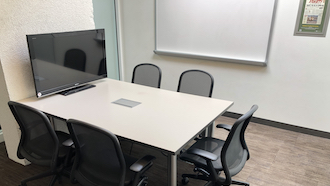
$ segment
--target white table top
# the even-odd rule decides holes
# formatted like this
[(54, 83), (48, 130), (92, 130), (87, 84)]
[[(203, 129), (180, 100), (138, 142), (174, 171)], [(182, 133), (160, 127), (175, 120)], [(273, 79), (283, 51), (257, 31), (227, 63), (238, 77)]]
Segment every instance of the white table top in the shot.
[[(200, 132), (231, 106), (234, 102), (198, 96), (160, 89), (130, 83), (111, 79), (105, 79), (95, 82), (96, 87), (67, 96), (59, 95), (53, 95), (42, 98), (33, 97), (17, 101), (40, 110), (48, 114), (65, 119), (77, 119), (100, 127), (106, 129), (119, 136), (126, 138), (154, 147), (176, 154), (180, 151), (183, 146), (192, 139)], [(122, 98), (142, 103), (132, 108), (112, 103), (112, 102)]]

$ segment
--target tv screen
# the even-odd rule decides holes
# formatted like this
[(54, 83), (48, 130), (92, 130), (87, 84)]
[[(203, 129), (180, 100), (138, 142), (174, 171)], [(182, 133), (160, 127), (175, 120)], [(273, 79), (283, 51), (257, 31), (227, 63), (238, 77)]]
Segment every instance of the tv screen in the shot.
[(31, 63), (34, 79), (36, 94), (38, 98), (53, 94), (84, 85), (89, 82), (107, 77), (106, 66), (105, 39), (104, 29), (91, 30), (43, 34), (27, 35), (27, 39)]

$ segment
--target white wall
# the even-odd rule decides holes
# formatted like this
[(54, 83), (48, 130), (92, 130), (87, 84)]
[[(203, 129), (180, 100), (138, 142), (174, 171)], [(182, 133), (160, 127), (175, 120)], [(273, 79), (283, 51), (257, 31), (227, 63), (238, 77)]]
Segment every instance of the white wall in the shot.
[(215, 84), (213, 98), (231, 100), (235, 102), (234, 106), (228, 111), (239, 113), (244, 113), (254, 104), (259, 104), (259, 109), (254, 116), (262, 118), (308, 128), (330, 132), (329, 120), (330, 102), (330, 78), (328, 74), (330, 66), (330, 57), (328, 50), (330, 43), (330, 35), (324, 38), (293, 36), (297, 15), (300, 0), (278, 0), (277, 8), (270, 50), (268, 66), (262, 67), (193, 59), (157, 55), (153, 53), (155, 43), (155, 18), (154, 1), (148, 0), (122, 0), (120, 4), (121, 29), (123, 53), (124, 79), (130, 82), (133, 67), (138, 63), (149, 62), (158, 65), (162, 70), (163, 74), (161, 88), (176, 91), (179, 76), (184, 70), (197, 68), (207, 71), (215, 77)]
[(92, 0), (59, 0), (53, 1), (35, 0), (31, 1), (11, 0), (1, 0), (0, 5), (0, 20), (1, 24), (0, 31), (0, 58), (2, 68), (0, 68), (0, 83), (1, 87), (0, 94), (0, 124), (2, 127), (7, 150), (9, 158), (24, 164), (26, 162), (17, 159), (16, 152), (20, 136), (17, 124), (9, 110), (7, 103), (10, 100), (18, 100), (35, 95), (31, 69), (26, 39), (26, 34), (32, 34), (69, 31), (91, 29), (95, 28), (93, 17), (93, 7)]

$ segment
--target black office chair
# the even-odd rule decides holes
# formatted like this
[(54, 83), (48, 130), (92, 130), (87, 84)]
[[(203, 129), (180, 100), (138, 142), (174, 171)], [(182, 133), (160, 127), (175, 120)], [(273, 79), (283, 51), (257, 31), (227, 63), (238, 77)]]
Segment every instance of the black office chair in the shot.
[[(183, 72), (180, 76), (177, 91), (178, 92), (186, 93), (196, 95), (208, 97), (212, 97), (214, 82), (213, 76), (205, 71), (199, 70), (193, 69), (195, 70), (188, 70)], [(205, 136), (205, 131), (199, 135), (198, 138)]]
[(147, 177), (143, 174), (153, 165), (152, 161), (155, 157), (148, 155), (138, 160), (132, 157), (123, 154), (117, 137), (109, 131), (91, 125), (77, 120), (71, 119), (67, 121), (69, 130), (76, 150), (76, 154), (74, 163), (71, 174), (71, 181), (73, 182), (77, 181), (84, 186), (100, 185), (115, 186), (122, 186), (127, 185), (138, 186), (147, 184)]
[(132, 79), (132, 83), (134, 83), (148, 86), (158, 88), (160, 88), (161, 80), (161, 69), (157, 66), (153, 64), (147, 63), (143, 63), (134, 67), (133, 72)]
[(18, 158), (23, 159), (25, 158), (33, 164), (44, 166), (48, 166), (51, 168), (45, 172), (26, 179), (21, 182), (21, 186), (26, 186), (26, 182), (53, 175), (49, 185), (54, 185), (57, 179), (63, 174), (64, 168), (68, 168), (68, 155), (70, 151), (70, 147), (63, 146), (62, 143), (70, 138), (69, 134), (62, 132), (54, 130), (47, 116), (43, 112), (19, 103), (11, 101), (9, 101), (8, 104), (15, 118), (19, 125), (21, 132), (21, 136), (18, 148), (17, 153)]
[[(210, 137), (206, 137), (201, 139), (197, 141), (186, 151), (180, 155), (180, 159), (194, 164), (196, 166), (194, 170), (200, 174), (182, 174), (182, 182), (184, 185), (188, 183), (190, 178), (198, 179), (208, 181), (206, 185), (211, 186), (218, 186), (235, 184), (240, 185), (244, 185), (249, 186), (248, 183), (232, 180), (232, 177), (240, 172), (249, 158), (249, 152), (245, 140), (244, 134), (247, 127), (254, 112), (258, 109), (258, 105), (253, 105), (251, 109), (237, 120), (232, 127), (226, 127), (226, 130), (230, 131), (225, 141), (218, 139)], [(224, 172), (224, 177), (220, 177), (220, 172)], [(216, 127), (221, 127), (226, 125), (220, 125)]]
[(180, 76), (179, 81), (177, 92), (181, 92), (186, 93), (203, 96), (209, 97), (213, 97), (212, 96), (214, 81), (213, 76), (208, 73), (204, 71), (200, 70), (188, 70), (183, 72)]
[(85, 72), (86, 60), (86, 56), (85, 52), (80, 49), (71, 49), (67, 51), (66, 50), (64, 62), (64, 66), (70, 68), (74, 69)]

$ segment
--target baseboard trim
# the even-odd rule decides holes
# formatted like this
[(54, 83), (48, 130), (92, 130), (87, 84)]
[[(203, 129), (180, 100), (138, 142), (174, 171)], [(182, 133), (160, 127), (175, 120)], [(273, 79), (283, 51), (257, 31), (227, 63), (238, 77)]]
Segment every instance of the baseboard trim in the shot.
[[(260, 118), (254, 117), (251, 120), (252, 122), (269, 126), (287, 130), (311, 135), (325, 138), (330, 139), (330, 133), (322, 131), (306, 128), (292, 125), (278, 122)], [(232, 112), (226, 112), (222, 115), (224, 116), (237, 119), (241, 116), (243, 115), (241, 114), (240, 114)]]

